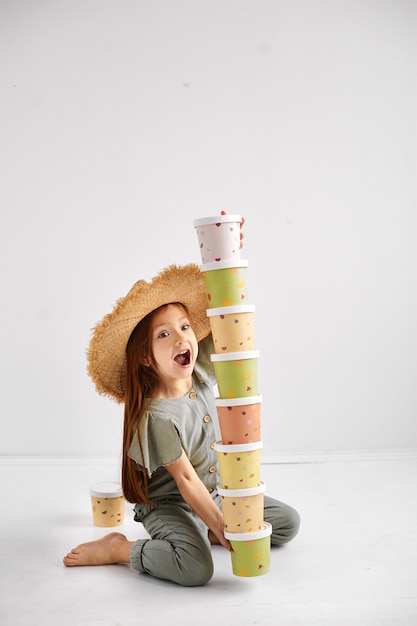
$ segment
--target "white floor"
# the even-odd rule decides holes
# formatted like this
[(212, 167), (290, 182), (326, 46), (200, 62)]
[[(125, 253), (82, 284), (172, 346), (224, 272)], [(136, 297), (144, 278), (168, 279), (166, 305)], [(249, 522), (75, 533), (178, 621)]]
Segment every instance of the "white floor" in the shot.
[[(232, 574), (229, 554), (222, 548), (214, 546), (215, 575), (206, 587), (184, 588), (138, 574), (125, 565), (77, 568), (64, 568), (61, 557), (78, 543), (102, 536), (107, 531), (92, 526), (88, 487), (94, 481), (118, 478), (117, 463), (107, 461), (0, 459), (1, 497), (0, 622), (2, 626), (111, 626), (194, 624), (201, 626), (291, 625), (314, 626), (417, 626), (417, 457), (404, 457), (310, 463), (263, 465), (262, 472), (268, 493), (295, 506), (301, 514), (302, 526), (298, 537), (284, 548), (272, 550), (271, 572), (258, 578), (242, 579)], [(131, 506), (127, 504), (124, 531), (130, 538), (146, 536), (142, 526), (132, 521)]]

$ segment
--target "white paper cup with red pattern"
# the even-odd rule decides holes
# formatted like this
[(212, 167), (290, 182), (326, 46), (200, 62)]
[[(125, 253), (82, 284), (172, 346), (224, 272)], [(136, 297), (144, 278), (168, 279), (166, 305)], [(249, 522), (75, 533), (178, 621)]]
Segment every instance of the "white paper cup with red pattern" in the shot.
[(202, 218), (194, 220), (194, 226), (196, 230), (198, 239), (202, 263), (206, 263), (236, 260), (240, 259), (240, 245), (241, 243), (240, 234), (242, 219), (241, 215), (230, 215), (226, 214)]

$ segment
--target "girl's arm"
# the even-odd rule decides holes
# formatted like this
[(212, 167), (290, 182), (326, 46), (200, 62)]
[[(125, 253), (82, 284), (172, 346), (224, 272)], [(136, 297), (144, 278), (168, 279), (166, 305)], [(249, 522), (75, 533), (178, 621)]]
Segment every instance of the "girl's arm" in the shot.
[(184, 500), (204, 522), (217, 538), (222, 545), (231, 551), (231, 545), (224, 536), (224, 524), (223, 515), (212, 499), (207, 489), (202, 482), (195, 471), (184, 450), (179, 460), (166, 466), (165, 467), (175, 481), (180, 492)]

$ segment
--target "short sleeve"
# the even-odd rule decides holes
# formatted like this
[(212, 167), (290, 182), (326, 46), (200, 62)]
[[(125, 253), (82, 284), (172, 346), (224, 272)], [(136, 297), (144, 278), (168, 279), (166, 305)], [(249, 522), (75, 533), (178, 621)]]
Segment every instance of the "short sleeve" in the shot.
[(142, 423), (141, 430), (141, 447), (136, 433), (129, 450), (129, 457), (146, 470), (149, 476), (159, 467), (168, 465), (178, 460), (182, 454), (182, 446), (179, 435), (173, 423), (168, 419), (147, 412)]

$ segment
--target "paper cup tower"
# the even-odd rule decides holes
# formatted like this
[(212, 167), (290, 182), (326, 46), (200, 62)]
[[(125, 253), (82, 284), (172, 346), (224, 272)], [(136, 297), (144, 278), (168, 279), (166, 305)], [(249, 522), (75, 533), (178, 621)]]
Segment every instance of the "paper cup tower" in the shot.
[(221, 440), (215, 444), (218, 460), (220, 479), (218, 490), (221, 500), (225, 526), (225, 535), (233, 546), (232, 559), (233, 573), (238, 576), (258, 576), (269, 572), (271, 527), (263, 519), (265, 485), (260, 478), (260, 455), (262, 446), (260, 413), (262, 398), (259, 392), (258, 368), (259, 352), (255, 349), (254, 332), (255, 306), (247, 302), (247, 277), (248, 261), (240, 259), (240, 229), (242, 218), (237, 215), (222, 215), (194, 220), (198, 238), (202, 263), (200, 267), (202, 272), (207, 296), (207, 315), (209, 319), (214, 345), (214, 352), (211, 356), (214, 368), (219, 394), (216, 405), (221, 435)]

